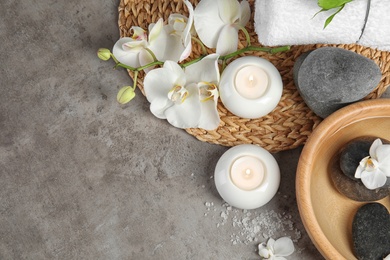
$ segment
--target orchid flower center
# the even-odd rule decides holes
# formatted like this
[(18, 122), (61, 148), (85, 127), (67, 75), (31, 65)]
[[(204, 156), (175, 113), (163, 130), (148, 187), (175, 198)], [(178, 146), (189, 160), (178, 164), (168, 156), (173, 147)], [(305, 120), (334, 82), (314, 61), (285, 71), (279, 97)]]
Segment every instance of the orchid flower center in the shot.
[(368, 157), (366, 162), (365, 165), (365, 170), (371, 172), (376, 170), (378, 166), (378, 164), (379, 164), (377, 160), (373, 159), (372, 157)]
[(138, 41), (146, 40), (147, 39), (147, 35), (145, 31), (142, 28), (134, 26), (130, 29), (133, 31), (133, 36), (131, 38)]
[(185, 28), (187, 23), (186, 22), (183, 18), (178, 18), (174, 20), (173, 29), (174, 27), (174, 32), (179, 32), (179, 33), (183, 32)]
[(202, 85), (199, 87), (200, 99), (203, 103), (204, 102), (214, 98), (214, 97), (218, 97), (218, 90), (216, 85), (212, 83), (208, 82), (201, 82), (198, 84)]
[(168, 93), (168, 97), (172, 102), (176, 104), (180, 104), (184, 102), (184, 100), (188, 97), (188, 93), (189, 94), (187, 89), (181, 86), (174, 86)]

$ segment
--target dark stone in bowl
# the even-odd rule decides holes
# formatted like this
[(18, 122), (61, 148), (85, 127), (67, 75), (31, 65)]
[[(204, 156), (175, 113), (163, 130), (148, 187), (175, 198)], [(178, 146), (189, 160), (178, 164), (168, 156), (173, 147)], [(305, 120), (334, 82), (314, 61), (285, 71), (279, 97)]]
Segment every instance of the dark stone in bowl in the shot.
[(338, 152), (331, 160), (328, 166), (328, 170), (330, 174), (331, 179), (335, 187), (340, 193), (353, 200), (362, 202), (375, 201), (382, 199), (389, 195), (390, 190), (388, 187), (384, 187), (373, 190), (367, 189), (361, 181), (355, 181), (348, 177), (341, 171), (340, 166), (340, 155)]
[(373, 142), (377, 138), (373, 137), (368, 137), (366, 138), (361, 138), (355, 139), (346, 144), (343, 148), (340, 155), (340, 167), (342, 171), (345, 175), (351, 179), (357, 181), (361, 180), (354, 177), (356, 170), (359, 165), (360, 161), (367, 156), (369, 156), (369, 150)]
[(386, 207), (379, 203), (368, 203), (359, 208), (353, 220), (352, 227), (352, 238), (354, 250), (357, 258), (361, 260), (383, 260), (386, 256), (390, 254), (390, 215)]

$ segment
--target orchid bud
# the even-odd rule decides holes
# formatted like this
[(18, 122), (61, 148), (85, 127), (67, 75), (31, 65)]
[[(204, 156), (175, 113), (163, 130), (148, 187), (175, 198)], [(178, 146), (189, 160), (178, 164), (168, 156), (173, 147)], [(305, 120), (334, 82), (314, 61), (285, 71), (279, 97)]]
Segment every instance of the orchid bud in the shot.
[(135, 96), (135, 93), (132, 87), (128, 86), (125, 86), (120, 89), (117, 95), (117, 101), (121, 104), (125, 104), (132, 100)]
[(111, 57), (111, 51), (109, 49), (103, 48), (99, 48), (98, 53), (97, 51), (97, 56), (102, 60), (106, 61), (110, 59)]

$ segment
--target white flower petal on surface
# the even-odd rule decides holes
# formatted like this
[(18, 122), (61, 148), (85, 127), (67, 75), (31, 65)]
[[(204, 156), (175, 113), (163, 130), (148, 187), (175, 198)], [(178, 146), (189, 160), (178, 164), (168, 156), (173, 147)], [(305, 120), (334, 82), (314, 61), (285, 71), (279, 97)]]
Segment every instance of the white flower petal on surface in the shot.
[(220, 32), (216, 48), (216, 53), (220, 54), (221, 55), (225, 55), (233, 52), (237, 50), (238, 42), (238, 29), (233, 25), (225, 25)]
[(185, 86), (189, 94), (185, 101), (180, 104), (169, 107), (165, 112), (166, 117), (169, 123), (178, 128), (188, 128), (197, 127), (199, 120), (201, 111), (200, 110), (200, 104), (199, 100), (198, 91), (196, 84), (192, 84)]
[(133, 39), (129, 37), (125, 37), (120, 39), (114, 44), (112, 53), (118, 61), (126, 65), (134, 67), (138, 67), (140, 66), (138, 58), (139, 52), (139, 51), (133, 52), (135, 51), (128, 51), (123, 49), (123, 44), (134, 41), (133, 40)]
[(263, 257), (265, 259), (280, 260), (284, 260), (286, 259), (282, 256), (287, 256), (291, 255), (294, 251), (295, 249), (292, 240), (288, 237), (281, 237), (275, 241), (274, 239), (270, 238), (269, 239), (266, 245), (263, 243), (259, 245), (259, 255)]
[(361, 174), (361, 180), (366, 187), (371, 190), (373, 190), (381, 187), (386, 183), (387, 179), (386, 175), (382, 172), (379, 170), (377, 170), (374, 172), (363, 171)]
[(222, 21), (226, 24), (232, 24), (238, 22), (241, 16), (241, 8), (239, 2), (236, 0), (213, 0), (217, 2), (218, 2), (219, 15)]
[(273, 247), (275, 255), (278, 256), (287, 256), (291, 255), (294, 251), (295, 249), (292, 240), (288, 237), (282, 237), (278, 239), (275, 242)]
[(190, 65), (185, 69), (186, 78), (188, 82), (195, 83), (197, 83), (203, 81), (210, 82), (218, 84), (219, 83), (220, 75), (219, 71), (218, 62), (219, 55), (217, 54), (210, 54), (198, 62)]
[(270, 257), (270, 253), (269, 250), (265, 244), (261, 243), (261, 245), (260, 243), (258, 247), (259, 251), (260, 252), (258, 252), (261, 257), (268, 259)]
[(245, 0), (240, 3), (241, 9), (241, 17), (239, 23), (242, 26), (244, 26), (249, 22), (251, 14), (250, 9), (249, 3)]
[(218, 1), (212, 0), (201, 0), (194, 10), (194, 25), (199, 38), (207, 47), (212, 48), (216, 47), (220, 31), (225, 24), (221, 19), (219, 15), (218, 5)]

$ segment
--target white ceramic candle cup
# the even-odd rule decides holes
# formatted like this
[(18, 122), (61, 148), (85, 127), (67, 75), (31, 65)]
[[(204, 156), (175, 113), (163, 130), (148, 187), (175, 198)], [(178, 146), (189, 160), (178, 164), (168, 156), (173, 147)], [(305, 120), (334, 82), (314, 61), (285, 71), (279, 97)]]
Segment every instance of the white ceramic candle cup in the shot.
[[(280, 169), (274, 157), (267, 151), (259, 146), (247, 144), (243, 144), (231, 148), (223, 154), (216, 165), (214, 178), (217, 190), (222, 198), (230, 205), (240, 209), (254, 209), (262, 206), (269, 202), (274, 196), (279, 188), (280, 180)], [(257, 183), (253, 189), (249, 190), (240, 188), (232, 181), (232, 166), (241, 158), (246, 158), (246, 157), (258, 160), (262, 163), (264, 173), (258, 186)], [(259, 178), (253, 178), (253, 181), (259, 182)], [(241, 187), (248, 187), (246, 184)], [(240, 164), (244, 164), (246, 162), (240, 162)]]
[[(239, 117), (251, 119), (259, 118), (268, 114), (275, 108), (281, 99), (283, 88), (283, 84), (280, 73), (272, 63), (265, 59), (253, 56), (246, 56), (237, 59), (232, 62), (226, 67), (221, 76), (219, 87), (221, 101), (228, 110)], [(248, 82), (254, 82), (253, 90), (250, 89)], [(249, 98), (252, 94), (254, 98)], [(248, 80), (244, 78), (248, 76)]]

